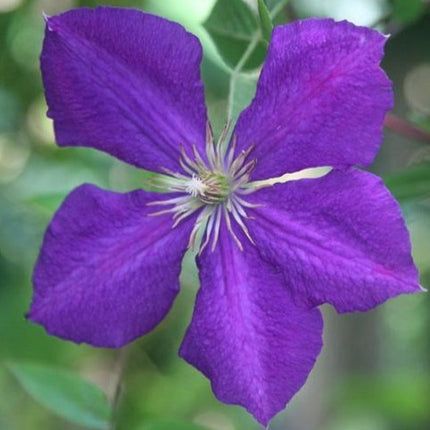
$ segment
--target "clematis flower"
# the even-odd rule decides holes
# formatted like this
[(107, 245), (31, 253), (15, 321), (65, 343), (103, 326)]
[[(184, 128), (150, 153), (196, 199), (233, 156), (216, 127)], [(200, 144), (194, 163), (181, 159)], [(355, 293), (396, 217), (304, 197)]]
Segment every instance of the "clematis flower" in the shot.
[[(75, 189), (64, 201), (48, 227), (34, 273), (34, 297), (28, 317), (61, 338), (103, 347), (120, 347), (153, 329), (167, 314), (178, 292), (181, 261), (188, 247), (195, 245), (201, 284), (192, 319), (179, 354), (209, 378), (216, 396), (223, 402), (244, 406), (264, 426), (280, 411), (304, 383), (322, 347), (322, 319), (318, 306), (328, 302), (339, 312), (366, 311), (396, 295), (420, 291), (408, 236), (399, 207), (379, 178), (354, 166), (371, 164), (380, 145), (383, 118), (392, 105), (392, 85), (379, 66), (386, 38), (374, 30), (328, 19), (310, 19), (275, 28), (253, 102), (241, 114), (229, 140), (227, 130), (215, 142), (208, 121), (199, 69), (202, 53), (198, 39), (175, 23), (131, 9), (102, 8), (78, 9), (48, 18), (41, 63), (50, 116), (59, 146), (85, 146), (99, 149), (135, 166), (162, 174), (154, 184), (168, 193), (155, 193), (139, 190), (121, 194), (86, 184)], [(318, 166), (331, 166), (331, 172), (321, 177), (293, 180), (268, 186), (264, 180)]]

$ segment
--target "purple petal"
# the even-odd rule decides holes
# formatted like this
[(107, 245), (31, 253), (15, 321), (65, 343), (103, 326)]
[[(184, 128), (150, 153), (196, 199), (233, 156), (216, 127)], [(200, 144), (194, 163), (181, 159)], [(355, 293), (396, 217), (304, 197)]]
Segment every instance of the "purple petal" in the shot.
[(329, 19), (310, 19), (275, 28), (266, 61), (258, 84), (256, 96), (251, 104), (240, 116), (235, 132), (238, 138), (238, 149), (243, 150), (254, 144), (255, 148), (252, 155), (258, 160), (253, 179), (264, 179), (307, 168), (319, 166), (367, 165), (372, 161), (382, 140), (382, 125), (385, 114), (393, 105), (391, 84), (379, 66), (386, 38), (378, 32), (364, 27), (358, 27), (345, 21), (337, 23)]
[(214, 252), (206, 250), (198, 260), (201, 283), (192, 320), (181, 348), (180, 355), (203, 373), (211, 380), (214, 393), (223, 402), (244, 406), (261, 424), (266, 425), (275, 414), (280, 411), (305, 382), (322, 347), (322, 320), (319, 311), (302, 309), (295, 306), (278, 271), (262, 261), (255, 247), (242, 237), (244, 252), (239, 250), (223, 225), (218, 245)]
[(186, 250), (193, 217), (180, 224), (176, 229), (172, 229), (171, 215), (147, 216), (155, 209), (147, 206), (148, 202), (159, 196), (141, 191), (122, 194), (102, 190), (92, 185), (83, 185), (72, 192), (66, 199), (56, 214), (47, 231), (34, 274), (34, 294), (29, 319), (44, 326), (49, 333), (80, 343), (85, 342), (96, 346), (119, 347), (153, 329), (164, 317), (170, 308), (179, 289), (179, 278), (182, 258)]
[(277, 185), (258, 191), (252, 195), (252, 200), (263, 206), (249, 211), (249, 215), (255, 218), (248, 223), (248, 227), (263, 257), (284, 271), (286, 282), (297, 300), (312, 306), (327, 302), (332, 304), (339, 312), (360, 311), (368, 310), (390, 298), (400, 294), (420, 291), (417, 271), (412, 261), (409, 237), (398, 205), (383, 184), (382, 180), (369, 173), (353, 169), (345, 172), (335, 171), (319, 179), (305, 179)]
[(192, 144), (196, 144), (203, 155), (205, 142), (206, 111), (199, 67), (202, 55), (199, 40), (184, 30), (181, 25), (135, 10), (104, 7), (93, 9), (75, 9), (48, 19), (41, 59), (41, 65), (49, 110), (47, 115), (53, 119), (58, 145), (89, 146), (105, 151), (127, 162), (142, 168), (160, 172), (162, 167), (179, 170), (180, 144), (190, 153)]

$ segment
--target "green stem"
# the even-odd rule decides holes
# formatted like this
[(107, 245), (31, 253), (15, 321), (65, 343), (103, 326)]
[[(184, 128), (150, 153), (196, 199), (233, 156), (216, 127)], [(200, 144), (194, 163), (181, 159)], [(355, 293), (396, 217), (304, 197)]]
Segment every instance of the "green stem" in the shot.
[(269, 13), (270, 18), (273, 20), (285, 6), (287, 6), (289, 0), (282, 0), (278, 2)]

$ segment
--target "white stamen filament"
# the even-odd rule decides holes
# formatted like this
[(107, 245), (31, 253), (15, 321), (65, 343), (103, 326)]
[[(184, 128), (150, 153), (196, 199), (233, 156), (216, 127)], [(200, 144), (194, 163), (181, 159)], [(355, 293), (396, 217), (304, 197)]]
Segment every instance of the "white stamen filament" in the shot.
[(243, 246), (234, 230), (232, 219), (237, 224), (251, 243), (254, 242), (244, 221), (249, 218), (244, 208), (251, 208), (259, 206), (246, 201), (243, 196), (256, 190), (248, 185), (251, 171), (255, 168), (255, 160), (247, 160), (254, 147), (251, 147), (236, 156), (236, 137), (232, 137), (230, 149), (227, 141), (229, 127), (227, 123), (215, 145), (212, 130), (209, 123), (206, 130), (206, 154), (207, 162), (204, 161), (196, 146), (192, 146), (192, 158), (181, 145), (181, 159), (178, 161), (186, 174), (171, 171), (167, 169), (163, 169), (167, 176), (161, 176), (153, 179), (149, 185), (162, 190), (181, 193), (179, 197), (148, 203), (152, 206), (171, 206), (171, 207), (151, 214), (152, 216), (172, 213), (174, 221), (173, 227), (195, 212), (201, 209), (194, 224), (190, 237), (188, 246), (194, 250), (198, 237), (202, 238), (199, 252), (201, 253), (212, 240), (211, 250), (214, 250), (218, 241), (221, 221), (224, 216), (227, 229), (241, 251)]

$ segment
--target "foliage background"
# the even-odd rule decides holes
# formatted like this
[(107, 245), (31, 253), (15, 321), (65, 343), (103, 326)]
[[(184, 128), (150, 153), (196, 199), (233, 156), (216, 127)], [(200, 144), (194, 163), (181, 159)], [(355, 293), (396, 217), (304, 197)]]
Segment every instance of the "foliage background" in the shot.
[[(213, 430), (258, 429), (258, 425), (240, 408), (220, 404), (213, 398), (208, 381), (178, 358), (176, 353), (190, 317), (198, 282), (191, 257), (184, 263), (182, 291), (167, 319), (151, 334), (118, 351), (79, 346), (47, 336), (43, 329), (26, 322), (24, 317), (31, 297), (31, 272), (46, 224), (63, 198), (74, 187), (86, 181), (120, 191), (141, 187), (146, 174), (91, 149), (60, 149), (55, 146), (51, 123), (45, 117), (46, 109), (38, 66), (44, 24), (41, 11), (51, 15), (73, 7), (102, 4), (91, 0), (0, 0), (0, 429), (9, 430), (107, 428), (134, 430)], [(430, 335), (430, 299), (424, 294), (394, 300), (369, 313), (339, 316), (326, 306), (325, 348), (305, 387), (271, 424), (271, 430), (424, 430), (430, 428)], [(430, 286), (430, 138), (426, 131), (430, 132), (430, 18), (428, 2), (419, 0), (296, 0), (282, 8), (276, 19), (279, 23), (305, 16), (330, 16), (338, 19), (347, 18), (355, 23), (374, 26), (393, 35), (387, 45), (384, 67), (395, 84), (396, 99), (395, 116), (387, 121), (386, 140), (372, 170), (383, 176), (393, 193), (400, 199), (411, 234), (414, 256), (422, 275), (422, 285)], [(214, 0), (141, 0), (102, 3), (140, 8), (180, 22), (201, 38), (205, 53), (202, 69), (211, 117), (217, 130), (226, 119), (232, 70), (223, 61), (217, 49), (227, 58), (235, 37), (234, 31), (215, 46), (203, 25), (214, 4)], [(236, 74), (234, 109), (241, 107), (251, 98), (256, 72), (248, 70), (246, 74)], [(226, 12), (236, 2), (221, 1)], [(276, 5), (277, 1), (268, 1), (269, 6)]]

